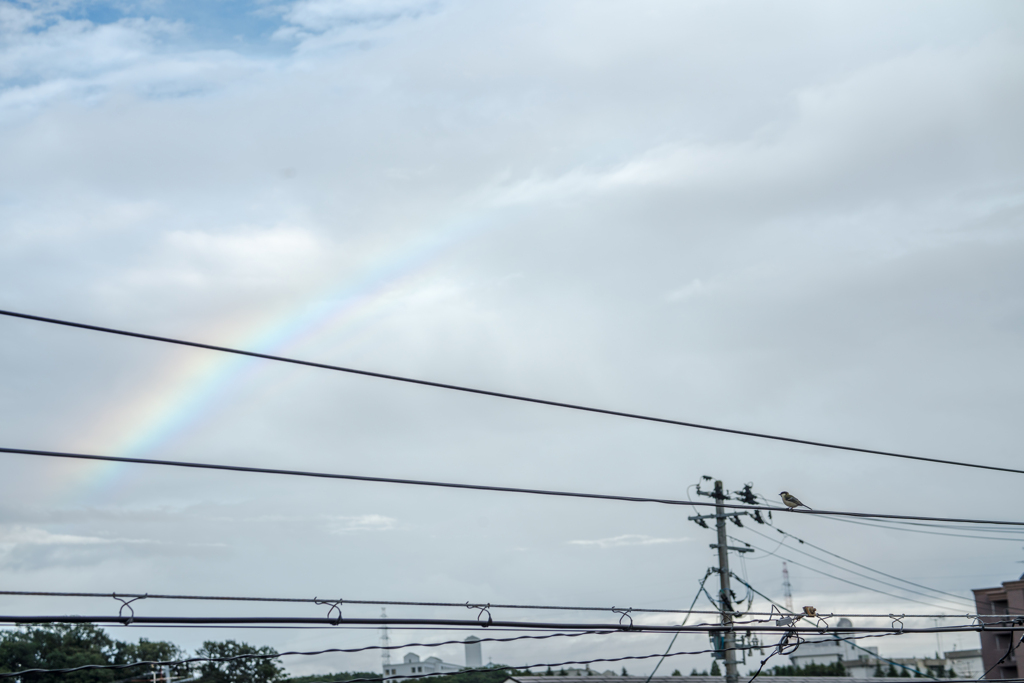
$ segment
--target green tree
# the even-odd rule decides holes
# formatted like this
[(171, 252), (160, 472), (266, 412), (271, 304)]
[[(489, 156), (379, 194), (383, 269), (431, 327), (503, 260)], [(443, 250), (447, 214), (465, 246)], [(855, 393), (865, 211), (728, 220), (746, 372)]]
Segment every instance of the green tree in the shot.
[[(100, 629), (90, 624), (56, 624), (37, 627), (25, 627), (0, 633), (0, 672), (14, 672), (31, 668), (71, 668), (86, 665), (103, 665), (128, 662), (121, 655), (119, 644)], [(101, 683), (123, 677), (123, 673), (110, 670), (90, 670), (61, 675), (39, 674), (32, 675), (31, 683)]]
[(710, 671), (710, 675), (715, 676), (721, 676), (721, 670), (718, 665), (717, 661), (713, 661)]
[(672, 672), (671, 676), (680, 676), (682, 675), (680, 671), (677, 669), (676, 669)]
[(355, 678), (365, 678), (379, 681), (381, 678), (381, 674), (372, 672), (336, 672), (338, 673), (291, 677), (286, 679), (285, 683), (321, 683), (333, 681), (344, 681)]
[(896, 677), (897, 673), (893, 663), (890, 662), (885, 674), (886, 677)]
[[(174, 644), (166, 641), (152, 641), (142, 637), (137, 644), (127, 643), (118, 643), (119, 649), (119, 658), (126, 662), (135, 662), (150, 661), (155, 662), (181, 660), (187, 658), (186, 653)], [(170, 666), (172, 678), (185, 677), (190, 677), (191, 673), (189, 665), (184, 664)], [(150, 671), (150, 666), (143, 669), (129, 669), (128, 673), (139, 675), (139, 670)], [(122, 674), (117, 678), (125, 678)]]
[(628, 676), (628, 673), (626, 668), (624, 667), (623, 666), (621, 675), (624, 676)]
[(227, 658), (242, 655), (269, 655), (268, 657), (243, 659), (225, 662), (205, 662), (200, 665), (200, 683), (277, 683), (283, 680), (283, 668), (272, 657), (278, 653), (270, 647), (257, 648), (245, 643), (239, 643), (233, 640), (228, 640), (222, 642), (206, 641), (196, 653), (198, 657)]

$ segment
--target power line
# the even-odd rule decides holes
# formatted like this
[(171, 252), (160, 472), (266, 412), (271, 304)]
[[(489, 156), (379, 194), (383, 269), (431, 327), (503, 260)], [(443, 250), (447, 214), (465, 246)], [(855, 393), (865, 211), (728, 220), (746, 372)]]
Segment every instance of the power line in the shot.
[[(720, 650), (705, 649), (696, 651), (686, 651), (662, 654), (637, 655), (620, 657), (515, 666), (493, 666), (449, 672), (444, 672), (410, 675), (399, 675), (349, 679), (330, 683), (361, 683), (378, 682), (399, 679), (417, 679), (444, 676), (452, 676), (501, 671), (521, 671), (544, 667), (548, 668), (611, 662), (706, 654), (722, 651)], [(266, 659), (289, 655), (313, 655), (336, 652), (354, 652), (359, 650), (346, 650), (330, 649), (317, 652), (292, 652), (272, 654), (246, 654), (225, 658), (193, 658), (185, 660), (149, 661), (124, 664), (88, 665), (66, 669), (35, 669), (1, 673), (0, 678), (15, 677), (31, 673), (62, 674), (85, 670), (108, 669), (116, 670), (148, 665), (174, 666), (199, 661), (217, 662), (250, 659)], [(872, 637), (880, 637), (899, 634), (898, 633), (881, 634), (843, 637), (836, 640), (849, 641)], [(731, 651), (753, 650), (751, 646), (730, 648)], [(1003, 679), (1005, 680), (1018, 681), (1023, 679)], [(372, 646), (364, 649), (372, 649), (380, 646)]]
[[(517, 621), (404, 618), (280, 617), (208, 617), (182, 616), (152, 617), (148, 616), (12, 615), (0, 615), (0, 623), (21, 625), (42, 624), (136, 624), (140, 626), (175, 624), (202, 625), (237, 625), (258, 624), (307, 625), (387, 625), (475, 627), (480, 628), (517, 628), (553, 631), (666, 632), (708, 633), (722, 631), (723, 625), (715, 623), (684, 626), (635, 623), (630, 620), (628, 610), (623, 610), (620, 623), (562, 623)], [(741, 627), (743, 631), (798, 634), (851, 633), (881, 634), (1004, 631), (1019, 630), (1024, 623), (1024, 617), (1009, 618), (1004, 614), (999, 622), (987, 622), (982, 625), (966, 624), (938, 627), (870, 627), (834, 626), (799, 628), (792, 626), (768, 626), (769, 618), (759, 623), (748, 622)]]
[[(799, 548), (787, 545), (788, 549), (793, 550), (816, 560), (869, 580), (901, 590), (913, 593), (927, 598), (936, 599), (936, 596), (881, 580), (818, 557)], [(884, 573), (817, 547), (778, 529), (777, 531), (828, 554), (855, 565), (876, 573), (937, 593), (953, 597), (958, 601), (974, 606), (974, 601), (958, 596), (940, 591)], [(761, 533), (754, 529), (747, 529), (765, 538), (771, 540), (767, 535)]]
[[(663, 504), (667, 505), (715, 507), (716, 503), (707, 502), (643, 497), (484, 485), (318, 472), (182, 461), (176, 461), (76, 453), (4, 447), (0, 447), (0, 453), (20, 454), (35, 456), (176, 467), (184, 468), (346, 480), (509, 493)], [(731, 509), (764, 511), (825, 516), (843, 516), (863, 518), (932, 521), (957, 523), (1003, 525), (1024, 527), (1024, 522), (872, 513), (819, 510), (796, 510), (777, 506), (739, 505), (721, 502), (719, 506)]]
[(599, 414), (743, 436), (852, 452), (1010, 473), (1024, 474), (1024, 470), (983, 464), (934, 458), (798, 438), (672, 419), (520, 395), (353, 368), (228, 347), (124, 330), (5, 310), (0, 310), (0, 315), (123, 336), (262, 359), (442, 389)]
[[(274, 602), (328, 604), (326, 600), (315, 598), (246, 597), (236, 596), (214, 596), (192, 595), (120, 593), (23, 591), (0, 590), (0, 595), (43, 597), (80, 597), (112, 599), (122, 598), (135, 599), (258, 602)], [(522, 605), (518, 604), (434, 602), (413, 601), (355, 600), (344, 599), (336, 602), (342, 605), (403, 606), (426, 607), (454, 607), (478, 609), (484, 606), (489, 609), (505, 609), (614, 612), (623, 608), (609, 607), (539, 605)], [(631, 612), (674, 614), (718, 614), (717, 611), (635, 608), (630, 608)]]
[[(689, 614), (720, 615), (718, 610), (689, 610), (579, 606), (540, 605), (458, 602), (417, 601), (353, 600), (346, 599), (337, 601), (341, 605), (439, 607), (503, 609), (574, 611), (595, 611), (621, 614), (624, 610), (630, 613)], [(270, 602), (317, 604), (328, 604), (317, 598), (297, 598), (185, 595), (117, 592), (113, 593), (0, 590), (0, 595), (35, 597), (80, 597), (106, 599), (194, 600), (202, 601)], [(1011, 618), (1024, 615), (1006, 614), (944, 614), (902, 614), (906, 618), (931, 618), (961, 616), (967, 618), (982, 617)], [(890, 614), (858, 613), (821, 613), (825, 616), (858, 618), (887, 617)], [(777, 607), (784, 607), (756, 589), (736, 574), (731, 572), (732, 577), (758, 595)], [(745, 616), (773, 616), (774, 612), (744, 611)]]
[[(779, 533), (796, 540), (802, 544), (804, 544), (826, 554), (867, 570), (887, 577), (905, 583), (939, 594), (954, 598), (974, 606), (975, 602), (973, 600), (937, 589), (932, 588), (919, 583), (904, 579), (873, 568), (827, 550), (793, 535), (780, 529), (776, 529)], [(750, 529), (756, 533), (760, 533), (755, 530)], [(759, 534), (767, 538), (765, 534)]]
[[(1019, 543), (1024, 539), (1017, 537), (994, 537), (949, 533), (933, 531), (928, 531), (921, 529), (908, 528), (897, 522), (892, 523), (893, 525), (884, 524), (832, 517), (831, 520), (842, 522), (872, 527), (881, 529), (948, 537), (964, 538), (978, 540), (1010, 541)], [(992, 532), (1002, 532), (1000, 529), (989, 528), (985, 531)], [(961, 528), (955, 526), (943, 527), (946, 528)]]
[[(331, 648), (314, 651), (292, 651), (268, 653), (250, 653), (224, 657), (195, 657), (177, 660), (141, 661), (123, 664), (92, 664), (60, 669), (44, 669), (40, 668), (26, 669), (15, 672), (0, 673), (0, 679), (34, 673), (63, 674), (81, 671), (102, 669), (107, 670), (118, 670), (144, 666), (177, 666), (201, 662), (219, 663), (253, 659), (275, 659), (286, 656), (315, 656), (334, 653), (354, 654), (372, 650), (383, 650), (388, 651), (416, 647), (432, 648), (456, 644), (465, 644), (464, 640), (451, 640), (437, 643), (414, 643), (392, 646), (367, 646), (356, 648)], [(545, 635), (527, 635), (508, 638), (479, 638), (475, 642), (490, 642), (503, 643), (524, 640), (541, 640), (559, 637), (577, 637), (587, 635), (608, 635), (612, 633), (607, 631), (587, 631), (570, 633), (557, 633)]]
[[(951, 608), (921, 601), (887, 592), (846, 579), (834, 575), (775, 553), (776, 556), (793, 564), (857, 587), (894, 598), (941, 609), (949, 609)], [(736, 540), (763, 552), (768, 552), (748, 542), (737, 539)]]

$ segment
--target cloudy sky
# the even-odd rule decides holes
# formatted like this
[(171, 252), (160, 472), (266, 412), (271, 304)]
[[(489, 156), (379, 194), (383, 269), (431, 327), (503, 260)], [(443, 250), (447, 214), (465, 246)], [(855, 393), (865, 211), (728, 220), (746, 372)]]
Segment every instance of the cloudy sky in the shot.
[[(0, 2), (0, 308), (655, 415), (937, 457), (1020, 467), (1024, 381), (1024, 6), (1010, 2), (599, 2), (43, 0)], [(788, 445), (445, 392), (0, 318), (0, 446), (677, 498), (706, 474), (770, 497), (787, 488), (814, 508), (1020, 520), (1023, 477)], [(6, 454), (0, 460), (0, 583), (12, 590), (132, 592), (686, 608), (713, 557), (711, 532), (687, 522), (688, 508), (56, 461)], [(776, 526), (859, 563), (957, 595), (1021, 575), (1024, 541), (913, 533), (793, 514)], [(733, 561), (758, 591), (782, 600), (782, 556), (807, 565), (789, 567), (795, 603), (833, 612), (965, 613), (964, 603), (916, 595), (845, 573), (785, 547)], [(120, 629), (115, 637), (170, 638), (188, 648), (226, 636), (285, 649), (376, 644), (376, 631)], [(668, 643), (663, 635), (484, 646), (485, 660), (513, 664), (658, 652)], [(139, 614), (322, 614), (321, 608), (148, 602)], [(114, 601), (4, 598), (2, 614), (111, 613)], [(973, 636), (878, 641), (892, 657), (978, 646)], [(378, 668), (378, 654), (287, 660), (295, 673)], [(390, 616), (467, 616), (467, 610), (394, 609)], [(396, 632), (392, 642), (446, 639), (438, 632)], [(770, 551), (778, 543), (731, 526), (735, 536)], [(711, 660), (691, 656), (667, 664), (686, 672)], [(819, 569), (895, 595), (880, 595), (822, 575)], [(687, 635), (677, 647), (702, 650), (707, 639)], [(379, 616), (379, 609), (351, 607), (345, 615)], [(553, 612), (552, 620), (606, 617)], [(438, 654), (461, 664), (460, 647)]]

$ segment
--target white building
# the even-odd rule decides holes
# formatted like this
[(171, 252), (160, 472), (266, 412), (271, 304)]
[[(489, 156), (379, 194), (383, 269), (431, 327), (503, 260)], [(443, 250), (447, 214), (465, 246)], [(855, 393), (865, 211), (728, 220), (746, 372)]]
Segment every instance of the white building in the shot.
[(384, 676), (408, 677), (415, 675), (434, 673), (450, 673), (459, 671), (465, 668), (482, 668), (482, 656), (480, 639), (470, 635), (465, 642), (465, 667), (442, 661), (440, 658), (433, 656), (421, 661), (419, 656), (414, 653), (409, 653), (404, 656), (402, 663), (394, 664), (384, 663)]
[(384, 676), (397, 676), (402, 677), (430, 673), (447, 673), (456, 672), (465, 667), (442, 661), (440, 658), (433, 656), (421, 661), (418, 655), (410, 652), (405, 655), (402, 662), (397, 664), (391, 663), (384, 671)]
[[(841, 661), (848, 676), (855, 678), (872, 677), (879, 661), (877, 647), (856, 646), (853, 642), (829, 637), (823, 637), (802, 643), (793, 654), (789, 655), (790, 662), (795, 666), (804, 667), (810, 664), (828, 665)], [(852, 622), (845, 618), (840, 618), (836, 624), (837, 627), (846, 628), (852, 627)]]

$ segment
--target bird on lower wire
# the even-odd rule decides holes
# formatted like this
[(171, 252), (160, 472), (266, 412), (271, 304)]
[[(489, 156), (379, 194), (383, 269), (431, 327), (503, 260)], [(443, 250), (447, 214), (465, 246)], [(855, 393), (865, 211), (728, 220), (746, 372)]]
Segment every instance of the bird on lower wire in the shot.
[(783, 503), (791, 510), (798, 507), (804, 507), (811, 511), (811, 508), (803, 503), (797, 498), (786, 491), (782, 491), (780, 494)]

